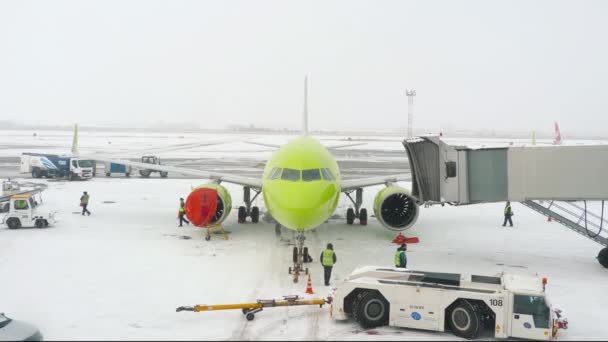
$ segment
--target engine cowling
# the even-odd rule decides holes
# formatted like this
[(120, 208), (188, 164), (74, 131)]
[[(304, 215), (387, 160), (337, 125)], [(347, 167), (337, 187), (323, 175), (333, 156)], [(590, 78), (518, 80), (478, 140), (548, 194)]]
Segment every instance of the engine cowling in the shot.
[(207, 184), (196, 187), (188, 196), (185, 203), (185, 210), (186, 216), (191, 223), (198, 227), (204, 227), (210, 224), (219, 224), (227, 218), (231, 210), (232, 206), (231, 196), (226, 188), (218, 184)]
[(401, 231), (412, 227), (418, 218), (419, 208), (414, 197), (410, 195), (409, 191), (400, 187), (386, 187), (377, 193), (374, 202), (374, 212), (376, 217), (385, 228), (395, 231)]

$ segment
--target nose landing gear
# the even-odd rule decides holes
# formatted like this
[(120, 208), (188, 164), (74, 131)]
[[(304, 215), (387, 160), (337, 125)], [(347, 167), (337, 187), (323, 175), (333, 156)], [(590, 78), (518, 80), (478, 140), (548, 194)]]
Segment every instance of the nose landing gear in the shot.
[(293, 276), (293, 282), (298, 284), (300, 273), (308, 274), (308, 268), (304, 268), (304, 263), (310, 262), (312, 259), (308, 252), (308, 247), (304, 247), (304, 243), (305, 239), (304, 233), (299, 232), (296, 237), (296, 246), (293, 250), (293, 260), (294, 266), (289, 268), (289, 274)]

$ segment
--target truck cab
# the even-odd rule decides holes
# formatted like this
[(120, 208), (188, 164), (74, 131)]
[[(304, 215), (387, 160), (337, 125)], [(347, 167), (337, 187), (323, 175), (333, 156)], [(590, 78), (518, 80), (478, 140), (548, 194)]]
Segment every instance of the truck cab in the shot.
[(47, 177), (48, 178), (62, 178), (66, 177), (70, 180), (83, 179), (89, 179), (93, 177), (93, 171), (94, 165), (93, 161), (81, 159), (76, 157), (66, 156), (62, 156), (51, 154), (29, 153), (23, 153), (21, 157), (20, 173), (31, 173), (33, 178)]
[(25, 227), (45, 228), (55, 223), (55, 213), (41, 207), (42, 202), (40, 198), (36, 198), (36, 194), (23, 194), (11, 196), (8, 205), (8, 213), (4, 215), (1, 223), (7, 225), (9, 229), (15, 229)]

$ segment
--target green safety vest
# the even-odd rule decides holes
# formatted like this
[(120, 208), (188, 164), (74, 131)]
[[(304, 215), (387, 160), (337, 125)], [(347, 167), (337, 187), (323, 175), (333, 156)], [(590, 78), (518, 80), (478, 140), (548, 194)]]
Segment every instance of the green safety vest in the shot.
[(511, 207), (510, 205), (505, 207), (505, 212), (504, 210), (505, 215), (511, 212)]
[(180, 213), (184, 213), (185, 212), (185, 208), (181, 206), (180, 205), (179, 211)]
[(405, 254), (405, 251), (398, 251), (395, 253), (394, 260), (394, 265), (397, 267), (401, 267), (401, 255), (402, 253)]
[(333, 257), (334, 253), (333, 250), (327, 249), (323, 251), (322, 262), (321, 262), (323, 266), (333, 266), (334, 264)]
[(89, 196), (87, 195), (83, 195), (82, 198), (82, 203), (84, 204), (88, 204), (89, 200)]

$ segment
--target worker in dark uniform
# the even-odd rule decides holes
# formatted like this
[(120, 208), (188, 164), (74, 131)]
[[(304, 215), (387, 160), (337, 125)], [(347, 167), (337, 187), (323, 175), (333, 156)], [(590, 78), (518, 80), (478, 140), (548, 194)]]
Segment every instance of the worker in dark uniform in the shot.
[(333, 249), (333, 243), (328, 243), (326, 249), (322, 252), (320, 257), (321, 263), (324, 268), (324, 276), (325, 286), (329, 286), (329, 283), (333, 266), (337, 260), (336, 255)]
[(178, 217), (180, 221), (179, 224), (180, 227), (182, 227), (182, 223), (185, 222), (189, 225), (190, 223), (185, 217), (185, 206), (184, 199), (182, 198), (180, 198), (180, 207), (178, 213)]
[(513, 216), (513, 212), (510, 203), (510, 201), (507, 201), (504, 210), (504, 221), (502, 227), (506, 226), (506, 223), (509, 222), (509, 224), (512, 228), (513, 224), (511, 218)]
[(89, 203), (89, 196), (87, 192), (85, 191), (84, 190), (83, 194), (80, 199), (80, 205), (82, 208), (82, 215), (85, 215), (86, 212), (89, 217), (91, 213), (89, 212), (87, 208)]
[(406, 244), (403, 244), (399, 247), (398, 247), (396, 252), (394, 256), (394, 261), (395, 267), (400, 268), (406, 268), (407, 264), (407, 260), (406, 253), (407, 248)]

